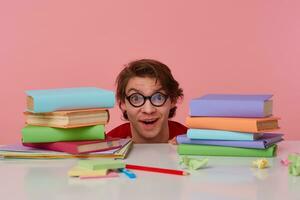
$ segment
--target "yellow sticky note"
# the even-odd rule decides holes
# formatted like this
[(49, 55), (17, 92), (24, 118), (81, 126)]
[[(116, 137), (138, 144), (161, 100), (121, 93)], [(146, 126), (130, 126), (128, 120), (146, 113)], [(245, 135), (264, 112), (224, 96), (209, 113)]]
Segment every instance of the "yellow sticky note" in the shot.
[(94, 170), (93, 170), (82, 168), (78, 166), (75, 166), (71, 168), (68, 172), (68, 176), (72, 177), (76, 176), (74, 177), (81, 176), (103, 176), (107, 174), (108, 169)]

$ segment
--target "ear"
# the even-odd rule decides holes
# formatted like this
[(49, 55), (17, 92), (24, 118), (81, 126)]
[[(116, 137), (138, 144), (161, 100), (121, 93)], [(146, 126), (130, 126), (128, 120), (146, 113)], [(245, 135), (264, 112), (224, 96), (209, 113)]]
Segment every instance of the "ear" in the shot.
[(175, 107), (177, 103), (177, 101), (172, 102), (171, 100), (171, 109)]
[(126, 105), (125, 101), (120, 101), (119, 104), (119, 106), (122, 112), (126, 111)]

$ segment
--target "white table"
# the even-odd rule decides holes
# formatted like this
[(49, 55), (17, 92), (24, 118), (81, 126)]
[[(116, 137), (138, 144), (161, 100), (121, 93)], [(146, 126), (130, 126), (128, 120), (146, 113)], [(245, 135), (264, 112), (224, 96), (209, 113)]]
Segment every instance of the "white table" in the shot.
[[(280, 142), (278, 154), (277, 158), (268, 158), (271, 168), (260, 170), (251, 167), (251, 162), (257, 158), (245, 157), (209, 157), (209, 164), (208, 168), (194, 172), (189, 176), (180, 176), (139, 171), (135, 171), (138, 177), (137, 179), (131, 180), (124, 176), (117, 178), (80, 180), (76, 178), (68, 178), (67, 173), (68, 169), (75, 165), (77, 161), (76, 159), (60, 160), (36, 160), (14, 159), (0, 159), (0, 194), (1, 200), (16, 199), (20, 200), (24, 199), (37, 200), (60, 199), (69, 200), (116, 199), (128, 199), (132, 200), (137, 199), (175, 199), (231, 199), (263, 199), (279, 200), (292, 199), (300, 199), (300, 176), (297, 177), (289, 175), (287, 168), (280, 163), (280, 159), (286, 158), (289, 153), (296, 152), (300, 152), (300, 141)], [(179, 157), (176, 152), (176, 146), (172, 146), (168, 144), (142, 144), (134, 146), (129, 156), (125, 161), (130, 164), (134, 164), (163, 167), (167, 168), (180, 169), (179, 164)]]

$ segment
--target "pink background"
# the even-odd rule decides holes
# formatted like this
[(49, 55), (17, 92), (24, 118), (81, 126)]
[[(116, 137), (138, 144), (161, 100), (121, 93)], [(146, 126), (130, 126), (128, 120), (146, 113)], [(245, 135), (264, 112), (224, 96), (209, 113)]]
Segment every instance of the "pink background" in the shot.
[[(300, 0), (291, 1), (274, 0), (266, 1), (257, 0), (245, 1), (237, 0), (167, 1), (155, 0), (149, 1), (141, 0), (125, 1), (39, 0), (13, 0), (0, 2), (0, 57), (1, 77), (0, 81), (1, 93), (0, 103), (1, 107), (1, 124), (0, 143), (11, 143), (21, 140), (20, 130), (24, 124), (23, 112), (25, 108), (25, 89), (41, 89), (62, 87), (95, 86), (115, 90), (114, 81), (123, 64), (135, 59), (144, 58), (155, 58), (169, 65), (184, 90), (185, 98), (179, 106), (175, 120), (183, 123), (188, 113), (188, 103), (190, 99), (207, 93), (274, 93), (274, 114), (282, 118), (280, 125), (288, 140), (300, 139), (298, 120), (300, 92), (299, 68), (300, 44)], [(107, 127), (108, 131), (122, 122), (120, 110), (116, 106), (111, 112), (111, 121)]]

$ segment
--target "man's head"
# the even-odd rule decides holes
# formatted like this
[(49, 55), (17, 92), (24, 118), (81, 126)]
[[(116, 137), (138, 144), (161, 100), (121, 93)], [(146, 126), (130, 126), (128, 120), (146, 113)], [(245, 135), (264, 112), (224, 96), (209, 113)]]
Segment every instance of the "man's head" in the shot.
[(117, 87), (116, 95), (117, 101), (125, 119), (130, 121), (133, 138), (136, 137), (142, 138), (146, 140), (155, 140), (168, 137), (168, 118), (174, 117), (176, 110), (176, 105), (178, 98), (183, 98), (183, 92), (178, 83), (173, 77), (169, 68), (164, 64), (158, 61), (149, 59), (143, 59), (141, 60), (134, 61), (125, 66), (118, 76), (116, 81)]

